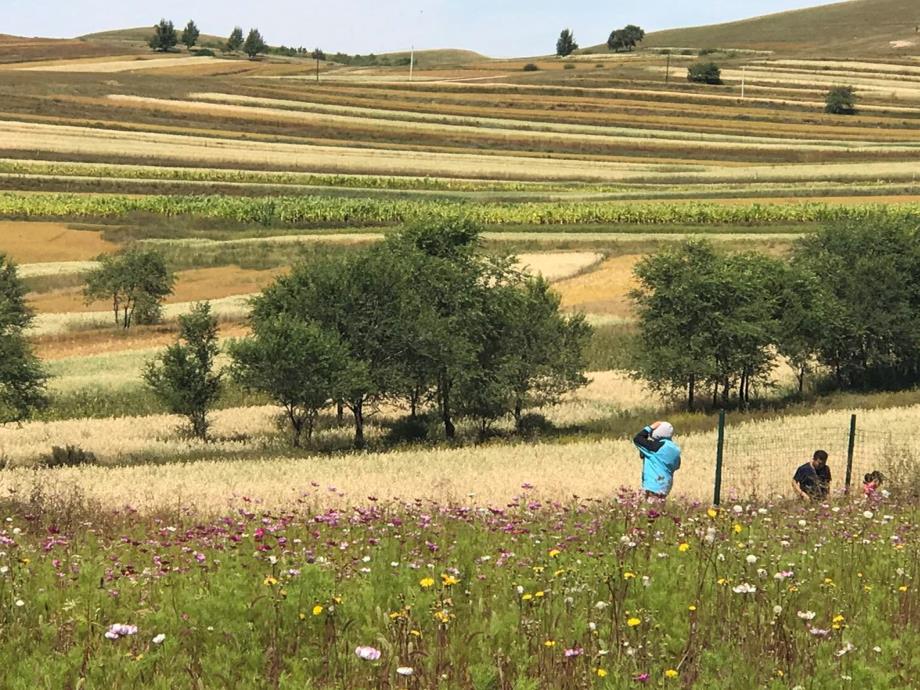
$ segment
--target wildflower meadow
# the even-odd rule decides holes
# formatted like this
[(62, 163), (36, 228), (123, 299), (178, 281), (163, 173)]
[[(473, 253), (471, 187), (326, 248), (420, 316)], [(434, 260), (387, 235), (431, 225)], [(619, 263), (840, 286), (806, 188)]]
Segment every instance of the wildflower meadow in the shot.
[(29, 501), (3, 505), (0, 552), (0, 650), (5, 688), (535, 688), (908, 688), (920, 675), (920, 661), (912, 652), (920, 643), (918, 509), (915, 497), (835, 497), (825, 504), (731, 504), (716, 508), (692, 502), (647, 503), (626, 490), (606, 500), (576, 499), (566, 504), (541, 500), (535, 487), (525, 483), (514, 500), (501, 506), (475, 507), (429, 501), (383, 502), (370, 495), (350, 508), (323, 507), (321, 498), (335, 488), (316, 485), (290, 511), (262, 510), (258, 502), (243, 497), (236, 510), (210, 519), (190, 508), (157, 513), (93, 508), (76, 501), (41, 506)]

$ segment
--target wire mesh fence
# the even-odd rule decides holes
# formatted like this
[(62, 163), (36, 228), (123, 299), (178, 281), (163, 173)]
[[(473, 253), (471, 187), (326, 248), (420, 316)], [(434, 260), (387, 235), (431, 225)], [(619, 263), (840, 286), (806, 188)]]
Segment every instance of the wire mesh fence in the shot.
[(914, 471), (920, 461), (920, 434), (906, 434), (894, 429), (886, 431), (860, 429), (855, 415), (848, 424), (820, 426), (785, 424), (782, 429), (739, 426), (724, 427), (721, 451), (716, 447), (716, 470), (714, 480), (714, 502), (748, 499), (767, 499), (794, 495), (792, 480), (797, 468), (812, 459), (816, 450), (826, 450), (831, 477), (830, 494), (844, 493), (847, 489), (860, 492), (865, 474), (880, 470), (890, 483)]

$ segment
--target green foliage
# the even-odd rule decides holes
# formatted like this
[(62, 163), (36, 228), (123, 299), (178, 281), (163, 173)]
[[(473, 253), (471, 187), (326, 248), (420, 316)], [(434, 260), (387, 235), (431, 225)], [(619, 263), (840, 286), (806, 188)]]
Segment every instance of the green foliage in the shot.
[(254, 304), (253, 319), (256, 329), (281, 317), (315, 325), (337, 336), (345, 349), (336, 356), (354, 364), (348, 389), (334, 393), (355, 415), (355, 445), (363, 445), (363, 420), (366, 409), (387, 398), (405, 401), (412, 417), (428, 406), (435, 406), (448, 439), (454, 439), (456, 417), (474, 418), (483, 433), (494, 420), (512, 412), (519, 420), (524, 407), (554, 403), (567, 391), (584, 384), (584, 349), (591, 333), (584, 319), (559, 315), (559, 300), (545, 281), (526, 277), (513, 270), (510, 257), (487, 257), (479, 251), (479, 228), (467, 219), (456, 218), (415, 224), (389, 236), (384, 243), (353, 254), (322, 256), (302, 265), (267, 289)]
[(690, 82), (702, 83), (715, 85), (722, 84), (721, 75), (721, 71), (717, 64), (713, 62), (696, 62), (688, 67), (687, 78)]
[(632, 51), (640, 41), (644, 40), (645, 34), (644, 30), (637, 26), (631, 24), (619, 29), (612, 31), (608, 39), (607, 44), (608, 48), (616, 52), (625, 51)]
[(233, 360), (232, 376), (245, 389), (265, 393), (284, 410), (291, 427), (293, 445), (299, 448), (303, 431), (311, 440), (319, 412), (333, 401), (343, 399), (356, 385), (352, 377), (363, 372), (351, 359), (347, 348), (336, 333), (324, 329), (318, 324), (280, 315), (271, 319), (254, 320), (252, 337), (231, 342), (229, 352)]
[(243, 51), (248, 55), (250, 59), (254, 59), (257, 55), (266, 51), (267, 46), (261, 34), (258, 29), (254, 28), (249, 31), (249, 32), (243, 46)]
[(539, 66), (534, 63), (528, 63), (523, 66), (523, 71), (528, 71), (526, 72), (535, 71), (539, 71)]
[(75, 445), (67, 445), (63, 447), (53, 446), (50, 454), (42, 457), (41, 464), (45, 468), (74, 467), (96, 463), (96, 458), (95, 454)]
[(318, 47), (313, 50), (311, 54), (311, 58), (317, 61), (325, 61), (326, 57), (325, 53)]
[(826, 95), (824, 113), (843, 115), (851, 115), (856, 113), (856, 109), (855, 105), (858, 98), (852, 86), (835, 86), (830, 89)]
[(159, 23), (154, 26), (154, 34), (150, 39), (148, 44), (151, 49), (161, 52), (166, 52), (174, 48), (178, 42), (177, 34), (172, 21), (161, 19)]
[(155, 394), (172, 413), (188, 417), (193, 435), (206, 439), (208, 426), (207, 413), (220, 396), (222, 372), (214, 370), (216, 356), (219, 352), (216, 318), (211, 314), (209, 302), (195, 304), (190, 313), (180, 317), (180, 341), (170, 346), (145, 368), (144, 380)]
[(45, 388), (47, 377), (26, 339), (24, 332), (32, 322), (33, 316), (25, 301), (26, 290), (18, 276), (16, 267), (5, 254), (0, 253), (0, 423), (25, 420), (36, 410), (44, 408), (47, 404)]
[(774, 359), (770, 346), (777, 342), (779, 314), (777, 296), (783, 265), (777, 260), (757, 254), (719, 255), (708, 242), (689, 242), (642, 261), (635, 268), (640, 287), (634, 292), (639, 314), (639, 350), (634, 375), (647, 381), (656, 389), (668, 394), (685, 392), (688, 406), (692, 408), (700, 388), (705, 385), (712, 391), (713, 400), (727, 404), (732, 390), (737, 386), (739, 402), (749, 402), (751, 384), (766, 377)]
[(104, 300), (111, 301), (115, 323), (126, 329), (133, 324), (150, 324), (159, 321), (162, 301), (173, 291), (174, 277), (167, 268), (162, 254), (154, 249), (131, 248), (119, 254), (101, 256), (99, 268), (87, 274), (84, 294), (86, 301)]
[(556, 54), (561, 57), (565, 57), (569, 55), (574, 51), (578, 49), (578, 45), (575, 41), (573, 34), (570, 29), (566, 28), (561, 32), (556, 44)]
[(920, 228), (915, 221), (889, 219), (880, 217), (866, 222), (841, 222), (802, 239), (795, 251), (795, 263), (819, 278), (826, 296), (821, 305), (822, 327), (817, 339), (819, 357), (833, 372), (839, 385), (861, 387), (869, 386), (906, 387), (920, 380), (920, 306)]
[(243, 47), (244, 41), (243, 32), (241, 27), (237, 26), (232, 31), (227, 41), (225, 48), (227, 52), (237, 52)]
[(200, 34), (200, 33), (193, 19), (189, 21), (182, 33), (181, 41), (190, 51), (197, 44)]

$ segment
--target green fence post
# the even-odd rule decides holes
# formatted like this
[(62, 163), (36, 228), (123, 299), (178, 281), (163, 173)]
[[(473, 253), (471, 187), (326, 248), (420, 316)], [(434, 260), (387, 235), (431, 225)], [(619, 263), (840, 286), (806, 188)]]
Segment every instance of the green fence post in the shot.
[(857, 417), (855, 413), (851, 415), (849, 434), (845, 483), (845, 493), (849, 493), (852, 476), (852, 469), (854, 454), (856, 430), (856, 423)]
[(716, 464), (714, 484), (714, 488), (713, 505), (717, 506), (720, 504), (721, 494), (722, 473), (724, 442), (725, 410), (721, 410), (719, 414), (716, 459)]

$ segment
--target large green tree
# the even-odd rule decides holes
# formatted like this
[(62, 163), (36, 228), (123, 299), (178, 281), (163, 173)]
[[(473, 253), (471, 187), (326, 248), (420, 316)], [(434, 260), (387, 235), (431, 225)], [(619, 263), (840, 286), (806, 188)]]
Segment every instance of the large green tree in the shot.
[(15, 266), (5, 254), (0, 253), (0, 423), (27, 419), (33, 412), (47, 405), (45, 386), (47, 378), (23, 333), (32, 324), (33, 316), (25, 301), (26, 289), (19, 277)]
[(237, 26), (232, 31), (226, 43), (226, 52), (237, 52), (242, 48), (244, 41), (243, 31), (241, 27)]
[(625, 51), (632, 51), (640, 41), (644, 40), (645, 34), (644, 30), (637, 26), (631, 24), (619, 29), (612, 31), (607, 42), (608, 48), (616, 52)]
[(87, 302), (102, 300), (111, 302), (115, 323), (127, 329), (134, 323), (156, 323), (160, 318), (162, 301), (172, 292), (175, 278), (167, 267), (163, 255), (154, 249), (131, 248), (122, 253), (102, 256), (100, 266), (87, 275), (84, 295)]
[(154, 26), (154, 33), (148, 43), (151, 49), (162, 52), (166, 52), (173, 49), (178, 44), (178, 39), (176, 31), (172, 21), (161, 19), (159, 23)]
[(196, 45), (200, 36), (199, 30), (193, 20), (189, 20), (189, 21), (182, 33), (181, 42), (190, 50)]
[(333, 402), (347, 397), (369, 377), (365, 367), (351, 358), (349, 350), (336, 333), (324, 329), (317, 324), (286, 316), (279, 316), (266, 320), (254, 321), (252, 337), (231, 342), (229, 349), (233, 362), (232, 375), (246, 389), (266, 393), (283, 408), (291, 428), (293, 446), (300, 447), (303, 434), (311, 440), (319, 413)]
[(215, 361), (219, 351), (216, 318), (212, 315), (209, 302), (195, 304), (190, 313), (179, 317), (180, 334), (178, 342), (166, 348), (164, 352), (148, 364), (144, 372), (145, 382), (172, 413), (182, 415), (188, 419), (192, 433), (198, 438), (205, 439), (209, 425), (207, 415), (209, 410), (221, 394), (222, 373), (215, 368)]
[(565, 57), (569, 55), (573, 52), (578, 49), (578, 45), (575, 41), (574, 36), (570, 29), (566, 28), (561, 32), (556, 44), (556, 54), (561, 57)]
[(915, 219), (896, 219), (885, 215), (858, 220), (848, 220), (835, 223), (800, 241), (794, 252), (795, 263), (819, 278), (827, 297), (821, 306), (825, 314), (818, 334), (819, 358), (831, 369), (839, 385), (860, 387), (867, 386), (903, 387), (920, 381), (920, 269), (920, 226)]
[(252, 59), (265, 52), (267, 48), (267, 45), (258, 29), (254, 28), (249, 31), (249, 32), (243, 46), (243, 51)]

